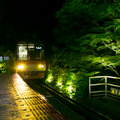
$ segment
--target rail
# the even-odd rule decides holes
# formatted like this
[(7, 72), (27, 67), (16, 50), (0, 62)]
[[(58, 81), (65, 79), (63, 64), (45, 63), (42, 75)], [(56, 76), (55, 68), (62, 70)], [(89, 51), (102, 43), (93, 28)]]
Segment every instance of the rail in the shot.
[[(48, 86), (42, 82), (39, 81), (41, 80), (31, 80), (33, 83), (30, 82), (32, 84), (34, 83), (33, 87), (34, 86), (36, 90), (37, 88), (38, 93), (39, 92), (38, 90), (42, 88), (52, 95), (53, 96), (57, 98), (59, 100), (64, 104), (66, 105), (77, 113), (81, 116), (86, 120), (92, 119), (93, 120), (116, 120), (117, 118), (117, 117), (109, 115), (106, 113), (104, 114), (100, 112), (95, 111), (95, 110), (88, 106), (84, 104), (85, 103), (81, 101), (81, 104), (79, 101), (79, 103), (74, 100), (71, 99), (65, 96), (64, 96), (60, 93), (54, 89)], [(29, 81), (29, 80), (27, 81), (28, 83)]]
[[(106, 76), (96, 76), (92, 77), (89, 77), (89, 96), (91, 99), (92, 95), (95, 96), (104, 95), (104, 97), (106, 97), (111, 96), (112, 98), (112, 96), (118, 98), (120, 98), (119, 95), (120, 97), (120, 85), (114, 84), (108, 82), (108, 78), (118, 80), (120, 80), (120, 77)], [(94, 83), (93, 85), (92, 80), (93, 79), (97, 79), (98, 77), (99, 79), (102, 78), (104, 79), (104, 83)], [(96, 87), (94, 86), (105, 86), (105, 89), (103, 90), (98, 90), (94, 91), (93, 92), (92, 87)], [(108, 89), (109, 86), (109, 91)], [(95, 93), (97, 94), (94, 94)]]
[(90, 108), (84, 104), (82, 102), (81, 104), (65, 96), (64, 96), (60, 93), (48, 86), (42, 83), (43, 84), (40, 84), (41, 87), (50, 93), (58, 99), (69, 107), (77, 113), (84, 117), (86, 120), (91, 119), (96, 120), (100, 119), (98, 120), (104, 120), (102, 119), (107, 120), (108, 120), (112, 119), (104, 115), (103, 114), (96, 111), (91, 108)]

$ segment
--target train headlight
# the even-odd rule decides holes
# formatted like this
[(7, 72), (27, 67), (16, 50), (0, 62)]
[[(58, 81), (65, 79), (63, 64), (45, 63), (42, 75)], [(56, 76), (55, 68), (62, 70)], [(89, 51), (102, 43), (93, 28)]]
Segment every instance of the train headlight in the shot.
[(44, 68), (44, 65), (40, 64), (37, 66), (40, 68)]
[(24, 65), (18, 65), (17, 69), (18, 68), (20, 70), (24, 69)]

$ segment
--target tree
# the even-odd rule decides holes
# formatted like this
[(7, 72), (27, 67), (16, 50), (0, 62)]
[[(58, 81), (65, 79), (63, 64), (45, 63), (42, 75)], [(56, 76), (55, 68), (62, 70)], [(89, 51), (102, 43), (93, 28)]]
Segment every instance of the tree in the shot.
[[(76, 86), (77, 90), (76, 94), (81, 94), (83, 91), (83, 86), (87, 86), (88, 84), (88, 77), (92, 76), (96, 74), (103, 75), (114, 75), (114, 73), (118, 75), (119, 75), (118, 69), (120, 65), (120, 60), (119, 62), (120, 56), (119, 54), (120, 50), (119, 40), (120, 28), (120, 19), (119, 21), (120, 13), (120, 4), (118, 0), (114, 1), (114, 0), (109, 1), (109, 0), (91, 0), (86, 1), (80, 0), (68, 0), (64, 5), (57, 13), (56, 17), (58, 20), (58, 25), (55, 31), (56, 42), (55, 42), (53, 47), (54, 55), (52, 65), (52, 71), (56, 71), (53, 73), (62, 73), (61, 70), (67, 72), (67, 70), (73, 72), (77, 77), (76, 82)], [(88, 87), (84, 87), (84, 92), (85, 90)]]
[[(98, 63), (102, 66), (103, 66), (112, 70), (117, 74), (118, 74), (114, 67), (118, 65), (118, 62), (112, 59), (113, 58), (119, 58), (118, 54), (119, 50), (119, 18), (119, 1), (108, 1), (106, 0), (102, 1), (98, 0), (94, 0), (90, 2), (84, 2), (81, 0), (73, 0), (71, 1), (66, 3), (61, 10), (57, 12), (57, 18), (59, 23), (57, 28), (55, 30), (56, 40), (57, 38), (55, 45), (54, 50), (57, 56), (59, 56), (59, 62), (61, 58), (62, 65), (63, 64), (68, 63), (69, 67), (70, 66), (72, 65), (69, 63), (73, 63), (73, 59), (74, 59), (77, 66), (82, 65), (80, 64), (78, 65), (78, 59), (83, 60), (82, 66), (85, 61), (93, 63), (95, 63), (91, 65), (99, 64)], [(103, 58), (105, 62), (101, 61), (98, 60)], [(64, 62), (63, 58), (65, 58)], [(117, 9), (117, 14), (116, 12)], [(70, 57), (73, 56), (75, 57)]]

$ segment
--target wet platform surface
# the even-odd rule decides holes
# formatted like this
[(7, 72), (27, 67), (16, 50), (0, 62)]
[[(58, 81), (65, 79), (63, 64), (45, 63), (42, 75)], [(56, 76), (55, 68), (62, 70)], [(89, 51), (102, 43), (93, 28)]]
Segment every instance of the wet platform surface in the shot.
[(5, 74), (0, 74), (0, 120), (83, 120), (83, 118), (79, 115), (73, 111), (63, 105), (58, 100), (51, 97), (51, 96), (47, 95), (47, 97), (52, 99), (53, 102), (56, 102), (60, 108), (62, 110), (67, 112), (62, 115), (60, 111), (56, 109), (58, 107), (55, 107), (49, 102), (44, 94), (41, 94), (35, 91), (30, 87), (22, 80), (18, 74), (11, 75)]

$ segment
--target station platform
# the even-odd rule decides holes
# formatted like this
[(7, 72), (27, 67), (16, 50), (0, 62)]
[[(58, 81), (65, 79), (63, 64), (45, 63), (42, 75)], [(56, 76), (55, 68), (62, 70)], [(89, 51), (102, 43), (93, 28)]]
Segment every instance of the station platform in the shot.
[[(36, 91), (35, 91), (29, 86), (24, 82), (18, 74), (8, 75), (10, 74), (0, 74), (0, 120), (84, 120), (84, 118), (66, 106), (56, 100), (52, 100), (55, 101), (56, 101), (61, 110), (65, 111), (64, 115), (58, 110), (50, 103), (49, 102), (47, 98), (48, 96), (48, 98), (52, 96), (51, 95), (48, 95), (49, 94), (43, 90), (44, 92), (39, 93)], [(47, 94), (47, 96), (43, 94), (41, 93), (43, 93)], [(54, 99), (53, 97), (52, 99)], [(42, 92), (42, 89), (41, 90)]]

